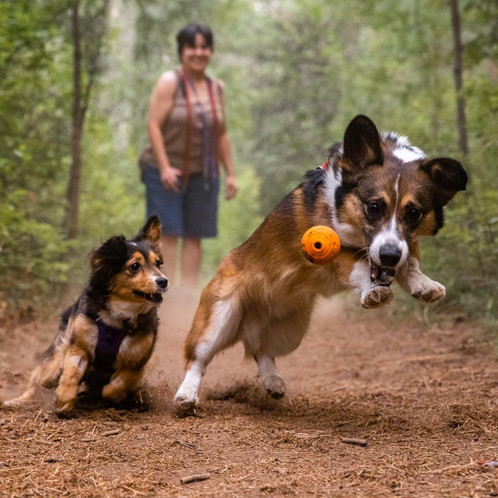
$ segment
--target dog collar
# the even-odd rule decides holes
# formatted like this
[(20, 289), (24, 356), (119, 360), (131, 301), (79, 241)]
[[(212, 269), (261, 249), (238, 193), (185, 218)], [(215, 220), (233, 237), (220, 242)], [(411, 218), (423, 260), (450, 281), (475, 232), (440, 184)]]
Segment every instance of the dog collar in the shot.
[(324, 170), (327, 170), (329, 165), (329, 160), (326, 161), (322, 164), (317, 167), (320, 168)]
[(120, 329), (118, 329), (108, 325), (101, 320), (97, 320), (98, 334), (98, 339), (95, 351), (94, 367), (98, 370), (104, 372), (113, 372), (115, 369), (115, 363), (119, 349), (124, 338), (128, 335), (129, 331), (127, 327)]

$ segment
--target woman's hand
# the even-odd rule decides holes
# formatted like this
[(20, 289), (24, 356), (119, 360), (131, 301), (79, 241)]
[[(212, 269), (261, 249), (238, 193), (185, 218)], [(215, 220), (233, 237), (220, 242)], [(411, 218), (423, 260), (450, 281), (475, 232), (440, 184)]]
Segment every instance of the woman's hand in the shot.
[(183, 173), (178, 169), (171, 167), (169, 167), (161, 171), (161, 181), (164, 188), (176, 192), (180, 192), (180, 184), (179, 180)]
[(237, 185), (236, 181), (235, 176), (229, 174), (226, 178), (226, 191), (225, 198), (226, 200), (230, 200), (234, 198), (236, 194), (237, 190)]

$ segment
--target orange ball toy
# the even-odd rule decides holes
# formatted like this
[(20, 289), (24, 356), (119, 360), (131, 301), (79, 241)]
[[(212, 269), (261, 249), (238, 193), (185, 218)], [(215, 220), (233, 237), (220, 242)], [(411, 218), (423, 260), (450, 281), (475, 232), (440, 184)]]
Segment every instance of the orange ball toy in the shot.
[(303, 255), (311, 262), (315, 264), (326, 265), (336, 258), (340, 251), (340, 240), (336, 232), (328, 226), (317, 225), (312, 227), (306, 231), (302, 238), (301, 245)]

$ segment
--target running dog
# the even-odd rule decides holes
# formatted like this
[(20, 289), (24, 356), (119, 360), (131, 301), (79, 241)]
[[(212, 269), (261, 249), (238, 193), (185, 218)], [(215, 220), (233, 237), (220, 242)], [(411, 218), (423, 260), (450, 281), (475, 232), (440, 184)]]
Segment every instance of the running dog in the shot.
[(162, 258), (160, 250), (161, 225), (157, 216), (151, 216), (135, 237), (127, 241), (124, 236), (113, 236), (91, 253), (89, 259), (91, 273), (88, 285), (74, 304), (63, 313), (57, 335), (53, 342), (43, 355), (41, 362), (32, 373), (27, 391), (20, 397), (3, 403), (4, 406), (17, 406), (32, 398), (38, 385), (48, 389), (56, 388), (55, 412), (64, 417), (72, 412), (78, 395), (87, 388), (93, 392), (96, 388), (103, 398), (115, 403), (123, 401), (129, 393), (136, 388), (142, 376), (144, 368), (152, 353), (156, 339), (158, 326), (157, 309), (168, 286), (168, 280), (161, 272)]
[[(443, 208), (456, 193), (466, 187), (467, 175), (459, 161), (443, 157), (430, 159), (419, 149), (411, 145), (407, 139), (394, 133), (379, 134), (375, 125), (367, 116), (359, 115), (352, 120), (345, 132), (344, 141), (331, 147), (328, 160), (321, 166), (307, 173), (303, 182), (282, 200), (245, 243), (231, 251), (221, 263), (214, 277), (202, 292), (201, 299), (185, 343), (186, 375), (175, 396), (175, 403), (180, 413), (192, 410), (198, 402), (198, 388), (207, 366), (216, 353), (239, 341), (243, 342), (247, 354), (255, 357), (263, 385), (271, 396), (279, 398), (285, 394), (285, 384), (275, 365), (274, 357), (288, 354), (298, 347), (307, 329), (317, 296), (330, 296), (346, 289), (358, 291), (363, 308), (375, 308), (387, 304), (393, 296), (390, 286), (394, 278), (406, 292), (429, 303), (446, 295), (444, 286), (421, 273), (418, 240), (423, 237), (436, 234), (443, 225)], [(333, 262), (327, 265), (314, 265), (302, 256), (300, 240), (305, 231), (315, 225), (331, 226), (341, 238), (341, 252)]]

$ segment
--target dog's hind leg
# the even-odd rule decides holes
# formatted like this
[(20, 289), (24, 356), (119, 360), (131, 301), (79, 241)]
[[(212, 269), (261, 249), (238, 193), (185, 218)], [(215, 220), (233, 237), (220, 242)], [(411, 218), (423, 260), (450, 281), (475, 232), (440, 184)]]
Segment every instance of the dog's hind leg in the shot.
[(239, 298), (235, 295), (212, 302), (213, 296), (209, 293), (204, 293), (195, 315), (192, 327), (188, 335), (185, 348), (187, 363), (187, 369), (185, 377), (174, 398), (177, 409), (181, 412), (187, 412), (195, 408), (198, 401), (198, 391), (201, 380), (209, 363), (217, 353), (236, 342), (242, 313)]
[(284, 380), (278, 371), (273, 357), (264, 355), (257, 355), (255, 359), (257, 363), (262, 383), (269, 395), (276, 399), (282, 398), (285, 394), (286, 388)]
[(276, 399), (282, 398), (286, 391), (285, 381), (277, 369), (275, 362), (275, 357), (289, 354), (299, 346), (305, 333), (308, 328), (314, 304), (314, 300), (305, 296), (299, 299), (299, 307), (295, 311), (293, 303), (289, 305), (291, 309), (285, 314), (277, 318), (271, 317), (263, 321), (259, 315), (252, 324), (248, 319), (242, 327), (243, 340), (247, 351), (252, 353), (257, 363), (261, 380), (268, 394)]
[(16, 398), (10, 400), (6, 400), (1, 403), (2, 407), (16, 408), (31, 400), (35, 394), (37, 385), (39, 385), (39, 378), (42, 365), (40, 365), (35, 368), (30, 377), (27, 390), (20, 396)]
[(49, 389), (55, 387), (62, 371), (61, 355), (61, 351), (56, 351), (54, 356), (45, 358), (33, 371), (30, 377), (27, 390), (22, 395), (15, 399), (7, 400), (2, 403), (2, 406), (7, 407), (17, 407), (31, 400), (35, 393), (38, 386)]

